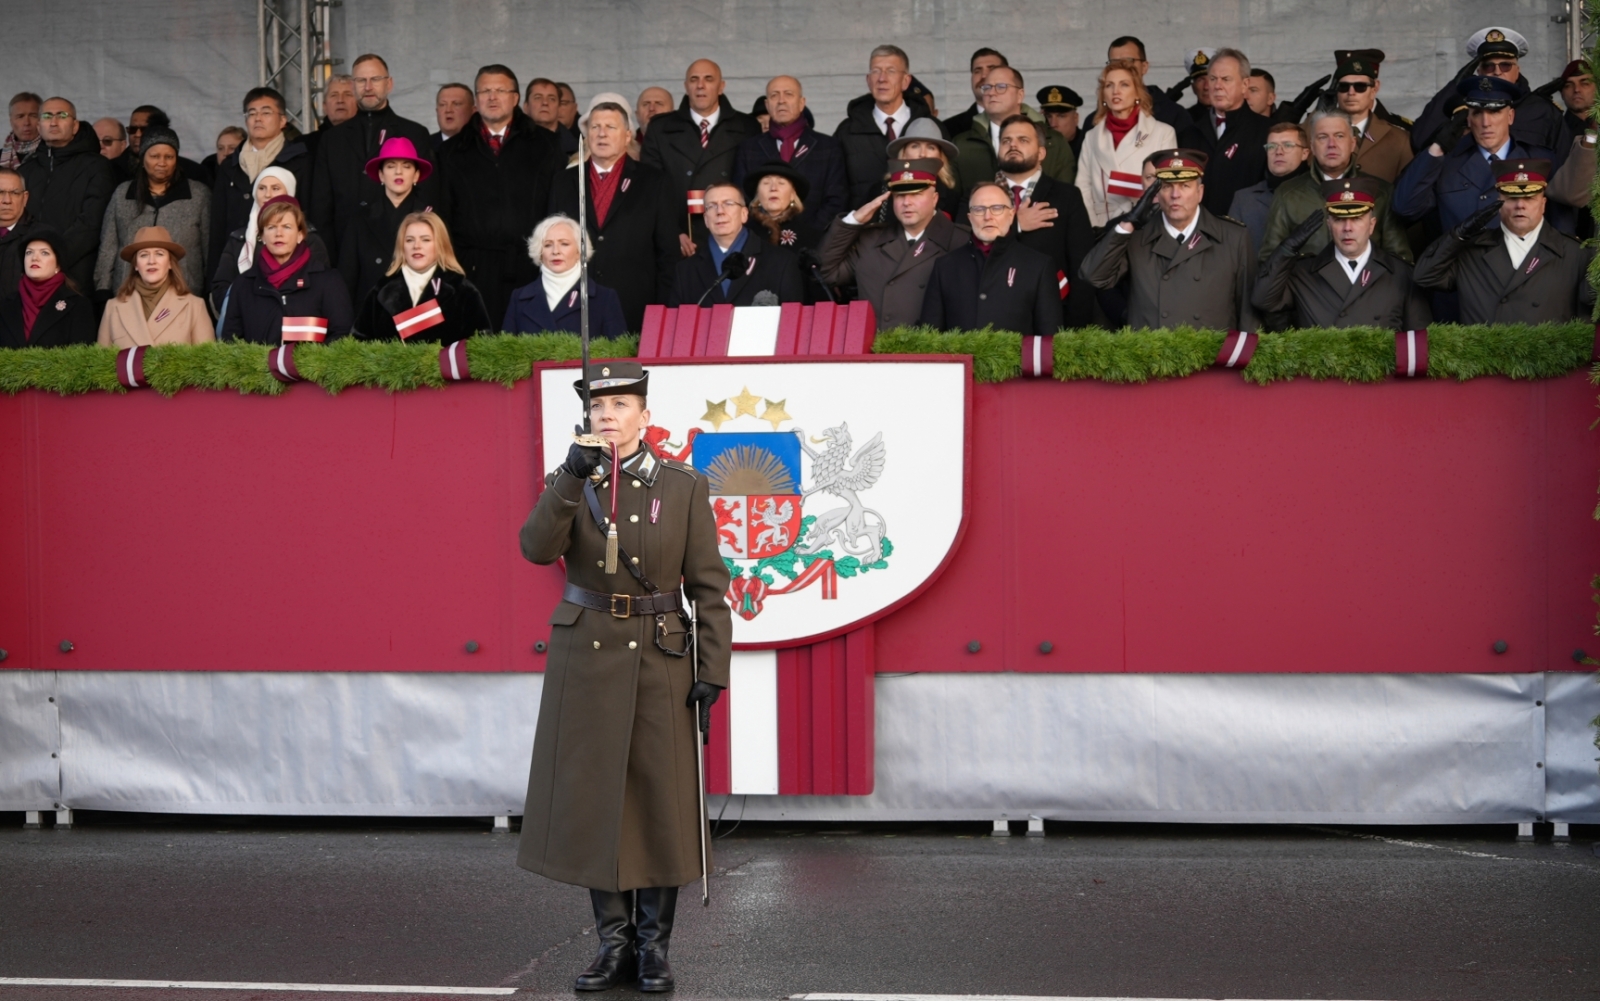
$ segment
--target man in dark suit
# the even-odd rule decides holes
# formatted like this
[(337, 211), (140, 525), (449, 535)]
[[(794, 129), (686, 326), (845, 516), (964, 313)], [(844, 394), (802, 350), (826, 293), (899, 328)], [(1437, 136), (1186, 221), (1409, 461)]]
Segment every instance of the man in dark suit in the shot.
[(801, 217), (808, 226), (820, 231), (847, 209), (848, 183), (842, 148), (836, 140), (817, 131), (812, 125), (799, 79), (788, 76), (779, 76), (768, 82), (765, 98), (769, 123), (767, 131), (745, 140), (739, 148), (732, 180), (742, 185), (750, 173), (771, 162), (787, 163), (809, 181), (809, 193)]
[(907, 53), (893, 45), (879, 45), (870, 54), (866, 82), (870, 92), (849, 102), (846, 117), (836, 128), (833, 135), (844, 147), (849, 187), (848, 204), (861, 205), (879, 193), (889, 157), (888, 144), (904, 135), (913, 119), (933, 117), (924, 101), (907, 100), (906, 95), (912, 80)]
[(1215, 216), (1226, 215), (1236, 191), (1254, 184), (1266, 177), (1266, 156), (1264, 147), (1271, 123), (1268, 119), (1251, 111), (1246, 103), (1246, 79), (1251, 71), (1247, 58), (1237, 50), (1223, 47), (1210, 57), (1206, 70), (1210, 109), (1204, 109), (1195, 123), (1178, 136), (1181, 145), (1205, 153), (1209, 161), (1204, 181), (1204, 208)]
[[(1285, 318), (1287, 327), (1324, 328), (1370, 326), (1393, 330), (1425, 329), (1431, 319), (1426, 295), (1413, 286), (1412, 265), (1373, 242), (1378, 225), (1377, 203), (1384, 184), (1380, 179), (1358, 175), (1323, 182), (1320, 190), (1325, 209), (1306, 219), (1278, 246), (1262, 270), (1252, 295), (1252, 303), (1262, 314)], [(1330, 241), (1319, 253), (1301, 257), (1301, 251), (1314, 232), (1325, 227)]]
[(1001, 126), (999, 165), (1001, 178), (1011, 194), (1016, 217), (1012, 232), (1020, 244), (1046, 254), (1056, 264), (1059, 294), (1063, 302), (1063, 322), (1066, 327), (1086, 327), (1096, 322), (1096, 298), (1092, 287), (1086, 282), (1072, 280), (1093, 245), (1092, 230), (1081, 192), (1075, 185), (1062, 183), (1043, 172), (1045, 126), (1020, 114), (1006, 119)]
[[(1504, 201), (1485, 207), (1431, 244), (1418, 260), (1414, 275), (1419, 286), (1443, 291), (1458, 290), (1461, 322), (1476, 324), (1511, 323), (1554, 323), (1589, 317), (1596, 295), (1586, 275), (1595, 252), (1545, 223), (1546, 191), (1553, 167), (1545, 158), (1496, 162), (1496, 187)], [(1489, 227), (1498, 218), (1499, 228)]]
[[(937, 158), (893, 162), (885, 180), (888, 191), (833, 222), (825, 236), (820, 251), (823, 280), (834, 286), (855, 285), (859, 295), (873, 304), (879, 331), (918, 323), (934, 261), (969, 241), (970, 234), (938, 210), (937, 176), (942, 164)], [(891, 198), (895, 223), (877, 228), (871, 225), (883, 201)]]
[[(678, 241), (678, 201), (665, 176), (658, 170), (632, 160), (626, 152), (634, 134), (627, 108), (612, 101), (596, 104), (579, 124), (586, 138), (589, 157), (585, 164), (585, 221), (594, 249), (588, 271), (595, 283), (614, 289), (620, 297), (627, 330), (641, 330), (645, 306), (667, 302), (681, 256)], [(578, 165), (573, 163), (560, 172), (552, 186), (548, 210), (579, 218)]]
[[(449, 226), (456, 253), (467, 274), (482, 295), (490, 318), (497, 320), (505, 315), (512, 290), (532, 281), (538, 272), (529, 257), (526, 241), (547, 210), (552, 176), (560, 160), (555, 134), (536, 125), (518, 108), (518, 81), (510, 68), (495, 63), (479, 70), (474, 83), (477, 110), (463, 130), (439, 149), (439, 173), (443, 178), (436, 209)], [(351, 128), (353, 121), (337, 128)]]
[(975, 330), (987, 327), (1029, 335), (1052, 336), (1060, 330), (1062, 314), (1057, 270), (1053, 261), (1046, 255), (1023, 245), (1011, 234), (1016, 213), (1010, 195), (1001, 184), (991, 181), (975, 185), (968, 195), (968, 214), (972, 230), (972, 240), (935, 261), (932, 277), (925, 294), (920, 322), (940, 330)]
[(1157, 181), (1122, 219), (1114, 220), (1081, 268), (1082, 277), (1099, 289), (1113, 288), (1126, 276), (1130, 278), (1127, 322), (1134, 329), (1190, 326), (1205, 329), (1257, 330), (1257, 315), (1250, 301), (1255, 273), (1249, 235), (1243, 225), (1214, 215), (1203, 207), (1205, 156), (1196, 150), (1174, 149), (1155, 152), (1145, 160), (1153, 169)]
[(753, 117), (734, 110), (724, 94), (725, 84), (718, 64), (702, 58), (689, 66), (685, 80), (685, 96), (678, 110), (653, 117), (641, 149), (641, 162), (664, 172), (677, 194), (682, 254), (687, 257), (705, 236), (705, 223), (701, 215), (689, 211), (689, 192), (705, 192), (712, 184), (732, 182), (739, 145), (759, 133), (759, 125)]
[(765, 305), (804, 301), (804, 282), (797, 257), (785, 247), (768, 244), (745, 228), (748, 212), (742, 190), (730, 182), (718, 182), (704, 192), (707, 235), (694, 255), (678, 262), (669, 306), (731, 304), (736, 306)]

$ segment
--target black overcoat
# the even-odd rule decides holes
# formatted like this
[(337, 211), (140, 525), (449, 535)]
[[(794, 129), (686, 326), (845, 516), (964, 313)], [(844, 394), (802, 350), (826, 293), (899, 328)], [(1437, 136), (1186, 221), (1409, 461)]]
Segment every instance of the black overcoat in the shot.
[[(225, 246), (234, 231), (242, 231), (247, 227), (252, 206), (254, 184), (239, 163), (239, 154), (237, 150), (217, 165), (212, 192), (211, 230), (206, 265), (213, 275), (221, 262)], [(288, 170), (296, 178), (296, 198), (309, 211), (312, 182), (313, 160), (303, 140), (285, 143), (272, 165)]]
[(438, 301), (444, 321), (415, 334), (409, 339), (414, 342), (436, 342), (447, 345), (478, 333), (495, 331), (478, 290), (461, 274), (436, 267), (432, 281), (424, 287), (417, 304), (413, 304), (403, 274), (399, 271), (385, 278), (368, 292), (351, 333), (361, 340), (400, 340), (393, 317), (425, 302)]
[[(678, 239), (679, 200), (662, 171), (624, 157), (618, 162), (623, 173), (603, 226), (597, 224), (592, 189), (586, 189), (586, 225), (595, 251), (589, 263), (589, 277), (598, 284), (613, 289), (619, 297), (626, 329), (640, 331), (646, 305), (666, 303), (681, 256)], [(578, 167), (574, 164), (559, 172), (553, 181), (547, 213), (562, 213), (578, 219)]]
[(117, 181), (110, 161), (100, 155), (98, 137), (88, 122), (81, 122), (73, 138), (60, 149), (43, 144), (19, 167), (29, 195), (28, 211), (41, 225), (55, 229), (61, 241), (56, 247), (59, 267), (83, 289), (92, 289), (104, 215)]
[(49, 301), (42, 306), (35, 322), (31, 337), (24, 337), (21, 297), (14, 287), (0, 300), (0, 348), (53, 347), (76, 344), (94, 344), (97, 340), (97, 325), (94, 306), (87, 298), (63, 283)]
[[(542, 280), (537, 280), (514, 291), (501, 327), (504, 332), (527, 334), (560, 331), (577, 333), (581, 328), (581, 304), (576, 285), (554, 309), (550, 308)], [(614, 290), (598, 284), (591, 278), (589, 282), (590, 334), (594, 337), (617, 337), (627, 332), (620, 299)]]
[(433, 209), (432, 204), (423, 200), (415, 188), (399, 206), (395, 206), (381, 187), (370, 191), (360, 191), (358, 207), (348, 219), (348, 229), (339, 240), (339, 270), (351, 295), (352, 302), (364, 302), (367, 296), (383, 279), (393, 260), (399, 226), (407, 214)]
[(321, 317), (328, 321), (327, 342), (349, 333), (353, 323), (352, 308), (341, 275), (312, 259), (280, 289), (274, 288), (255, 266), (235, 278), (228, 295), (227, 311), (218, 325), (217, 340), (241, 339), (250, 342), (273, 345), (281, 344), (282, 320), (286, 317)]
[[(884, 190), (884, 176), (886, 172), (888, 139), (878, 126), (873, 113), (875, 102), (870, 92), (853, 100), (847, 106), (847, 115), (835, 129), (833, 136), (843, 147), (849, 189), (847, 211), (862, 206)], [(932, 116), (923, 100), (907, 99), (912, 120)], [(941, 133), (949, 137), (941, 123)]]
[[(826, 229), (833, 219), (856, 207), (847, 203), (849, 188), (842, 145), (837, 140), (808, 127), (797, 139), (793, 156), (788, 165), (806, 178), (810, 186), (807, 196), (803, 199), (804, 209), (802, 217), (808, 225), (819, 232)], [(739, 147), (733, 180), (742, 186), (746, 177), (768, 163), (781, 162), (780, 141), (768, 133), (762, 133), (748, 139)]]
[(986, 256), (970, 241), (936, 260), (925, 296), (920, 322), (942, 330), (976, 330), (987, 327), (1029, 335), (1052, 336), (1061, 328), (1062, 311), (1055, 264), (1048, 255), (1020, 244), (1013, 236), (997, 239)]
[(533, 280), (538, 270), (528, 254), (527, 241), (546, 213), (552, 176), (561, 159), (556, 134), (535, 125), (520, 109), (515, 109), (497, 156), (484, 137), (482, 119), (476, 113), (456, 136), (438, 150), (442, 190), (435, 206), (448, 225), (457, 256), (481, 294), (491, 317), (503, 316), (511, 291)]
[[(692, 117), (686, 96), (675, 111), (658, 115), (651, 120), (641, 150), (641, 162), (662, 171), (666, 175), (675, 199), (674, 218), (681, 232), (689, 233), (699, 243), (705, 238), (704, 216), (697, 214), (691, 217), (687, 211), (687, 191), (704, 191), (713, 183), (732, 183), (738, 150), (743, 142), (761, 133), (759, 122), (752, 116), (735, 111), (725, 95), (719, 98), (720, 112), (716, 125), (710, 130), (708, 146), (701, 147), (699, 128)], [(692, 217), (693, 229), (688, 227)]]
[(1266, 117), (1255, 113), (1245, 104), (1226, 115), (1226, 128), (1219, 139), (1209, 111), (1178, 134), (1179, 146), (1205, 152), (1209, 158), (1204, 177), (1203, 206), (1215, 216), (1225, 216), (1236, 192), (1263, 179), (1268, 171), (1264, 146), (1272, 121)]
[[(301, 203), (310, 205), (310, 216), (329, 242), (329, 248), (338, 258), (339, 242), (349, 226), (351, 218), (359, 213), (361, 202), (379, 194), (381, 186), (365, 174), (366, 166), (387, 139), (403, 137), (410, 140), (421, 156), (428, 157), (431, 146), (430, 132), (423, 125), (403, 117), (388, 105), (377, 111), (360, 111), (351, 119), (325, 130), (318, 130), (310, 201), (302, 194)], [(423, 203), (437, 204), (439, 176), (436, 171), (416, 186), (417, 195)]]
[(1062, 183), (1046, 174), (1040, 174), (1031, 196), (1034, 203), (1046, 203), (1060, 213), (1051, 226), (1024, 232), (1014, 229), (1018, 243), (1050, 256), (1062, 278), (1068, 280), (1067, 293), (1062, 304), (1062, 324), (1069, 329), (1095, 324), (1097, 303), (1093, 288), (1088, 282), (1075, 278), (1094, 243), (1093, 232), (1081, 192), (1075, 185)]
[(742, 251), (749, 264), (743, 276), (732, 279), (727, 294), (723, 292), (706, 241), (702, 241), (695, 255), (679, 262), (668, 306), (699, 305), (707, 306), (726, 303), (738, 306), (751, 306), (756, 295), (763, 291), (770, 291), (777, 295), (779, 302), (804, 302), (805, 288), (798, 257), (787, 248), (770, 244), (758, 232), (748, 231)]

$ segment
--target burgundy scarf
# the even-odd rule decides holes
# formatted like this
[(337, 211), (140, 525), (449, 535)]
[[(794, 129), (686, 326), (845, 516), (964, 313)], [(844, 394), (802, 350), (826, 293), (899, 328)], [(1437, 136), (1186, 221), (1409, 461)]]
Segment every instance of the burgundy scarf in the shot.
[(310, 245), (302, 242), (284, 263), (280, 265), (264, 244), (259, 249), (257, 268), (275, 289), (281, 289), (286, 282), (310, 260)]
[(64, 284), (66, 277), (65, 273), (59, 271), (48, 279), (38, 281), (24, 276), (19, 285), (25, 339), (30, 339), (36, 320), (43, 306), (51, 300), (59, 288)]
[(780, 140), (780, 156), (783, 162), (788, 163), (792, 160), (798, 138), (805, 131), (806, 125), (803, 116), (786, 125), (769, 124), (768, 134)]
[(622, 177), (624, 156), (617, 161), (605, 175), (600, 175), (593, 162), (589, 161), (587, 167), (589, 174), (589, 190), (594, 202), (596, 228), (603, 228)]
[(1114, 148), (1118, 148), (1123, 138), (1136, 127), (1139, 117), (1139, 109), (1135, 108), (1126, 118), (1118, 118), (1108, 110), (1105, 116), (1105, 125), (1113, 139)]

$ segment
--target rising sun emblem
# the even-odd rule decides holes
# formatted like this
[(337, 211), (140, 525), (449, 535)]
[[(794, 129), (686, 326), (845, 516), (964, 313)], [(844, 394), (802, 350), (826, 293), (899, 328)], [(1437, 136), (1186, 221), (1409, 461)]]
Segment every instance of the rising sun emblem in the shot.
[(705, 470), (710, 482), (710, 493), (725, 495), (772, 495), (796, 493), (795, 479), (787, 466), (772, 450), (755, 445), (743, 444), (726, 450), (716, 457)]

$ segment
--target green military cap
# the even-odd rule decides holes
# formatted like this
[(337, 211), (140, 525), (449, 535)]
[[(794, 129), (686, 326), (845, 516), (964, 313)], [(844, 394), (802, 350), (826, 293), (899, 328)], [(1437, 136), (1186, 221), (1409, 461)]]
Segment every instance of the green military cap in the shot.
[[(647, 396), (648, 372), (637, 361), (626, 359), (610, 359), (601, 361), (591, 361), (588, 367), (589, 391), (591, 397), (609, 395), (628, 395)], [(583, 380), (574, 381), (574, 389), (581, 397), (583, 393)]]

